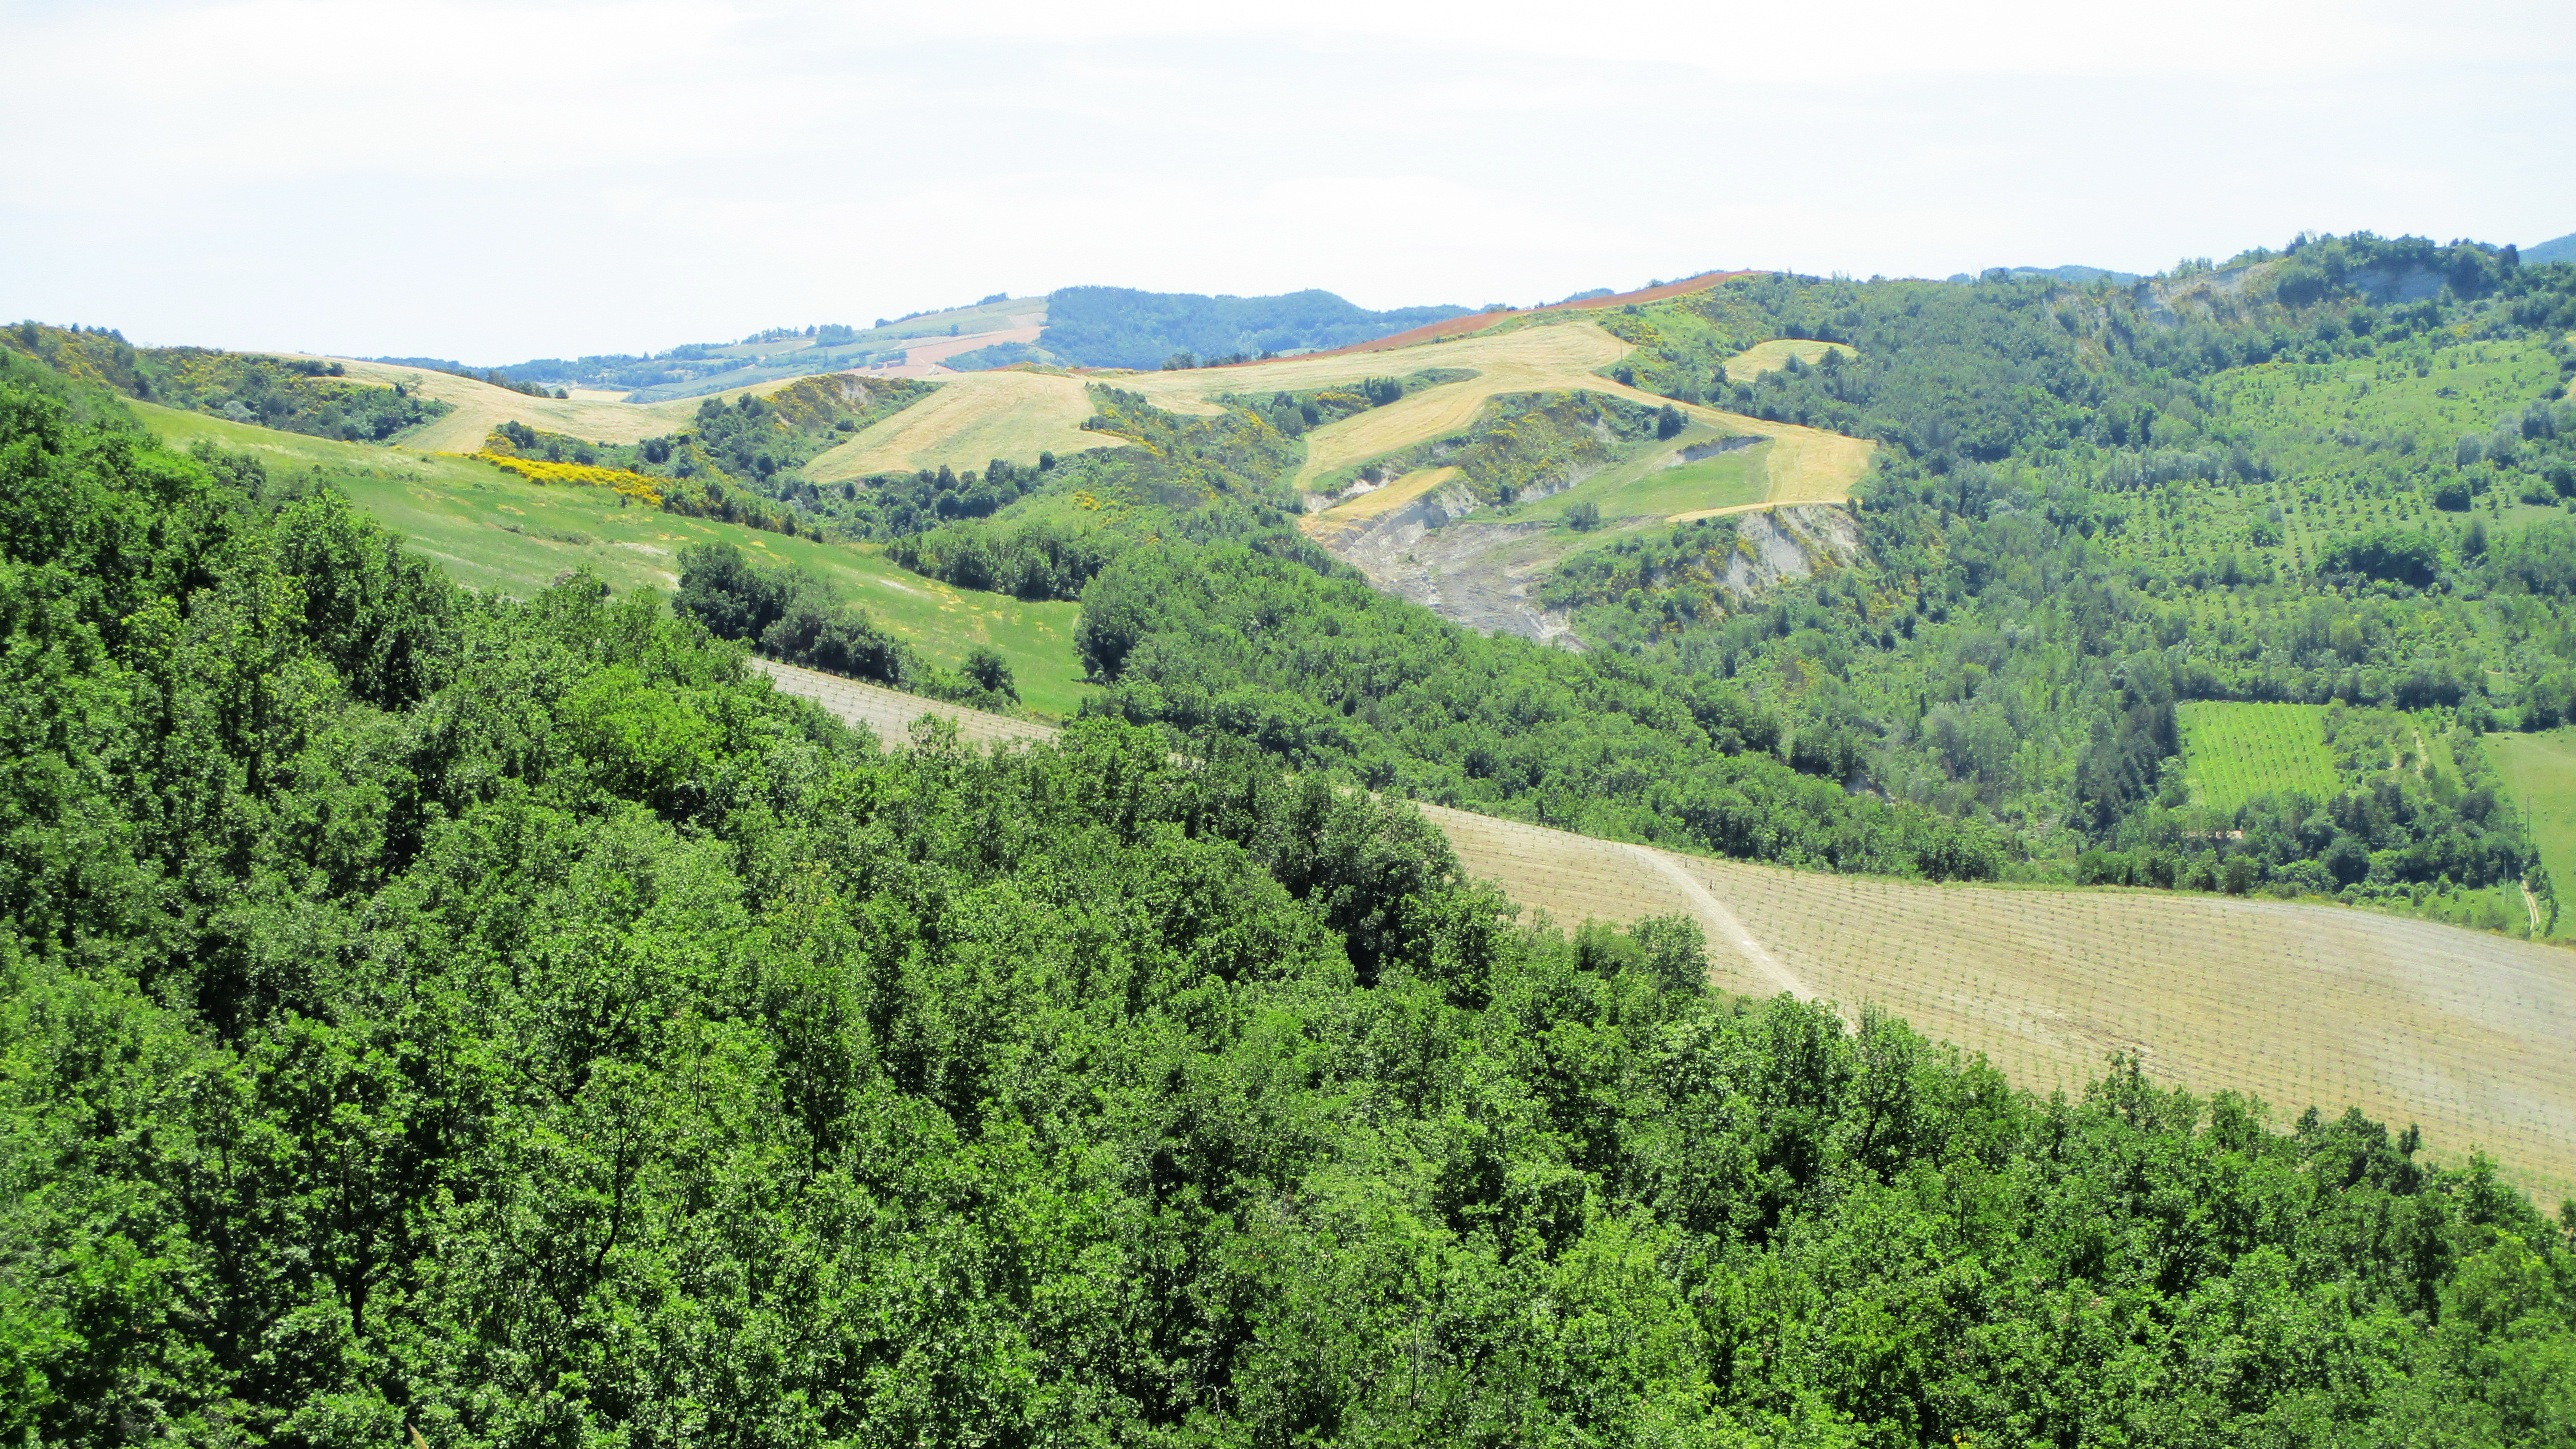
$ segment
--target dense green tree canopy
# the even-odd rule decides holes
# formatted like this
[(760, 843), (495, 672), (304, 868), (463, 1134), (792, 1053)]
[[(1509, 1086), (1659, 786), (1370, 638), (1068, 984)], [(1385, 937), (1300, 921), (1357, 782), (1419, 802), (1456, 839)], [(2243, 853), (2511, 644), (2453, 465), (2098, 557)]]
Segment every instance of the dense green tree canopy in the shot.
[[(2037, 1099), (1889, 1018), (1711, 995), (1696, 930), (1679, 920), (1573, 934), (1518, 924), (1408, 808), (1339, 786), (1319, 764), (1416, 768), (1405, 730), (1497, 730), (1500, 745), (1569, 717), (1690, 742), (1762, 724), (1722, 689), (1416, 628), (1346, 580), (1236, 545), (1121, 555), (1086, 597), (1085, 644), (1136, 717), (1238, 712), (1246, 725), (1184, 741), (1110, 717), (1079, 722), (1057, 745), (986, 756), (932, 729), (891, 749), (773, 691), (695, 617), (573, 577), (525, 602), (462, 594), (331, 494), (283, 486), (246, 460), (154, 449), (105, 400), (11, 371), (0, 391), (0, 1440), (327, 1445), (1060, 1444), (2553, 1445), (2576, 1438), (2576, 1251), (2483, 1161), (2434, 1166), (2411, 1129), (2163, 1091), (2124, 1062), (2078, 1096)], [(1787, 775), (1757, 813), (1826, 840), (1891, 828), (1796, 795)], [(1295, 663), (1401, 703), (1416, 719), (1369, 718), (1356, 687), (1291, 711), (1273, 675)], [(1170, 618), (1230, 628), (1253, 660), (1220, 677)], [(1747, 761), (1704, 788), (1774, 789)]]

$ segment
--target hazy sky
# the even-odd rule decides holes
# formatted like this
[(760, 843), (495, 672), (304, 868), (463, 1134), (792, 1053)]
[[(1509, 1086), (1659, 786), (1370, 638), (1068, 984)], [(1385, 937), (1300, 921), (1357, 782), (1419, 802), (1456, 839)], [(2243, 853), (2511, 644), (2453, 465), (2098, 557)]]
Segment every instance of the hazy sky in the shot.
[(2077, 262), (2143, 271), (2326, 229), (2533, 242), (2576, 230), (2576, 3), (2127, 3), (1340, 3), (771, 3), (32, 3), (0, 4), (0, 315), (118, 326), (135, 340), (501, 361), (735, 337), (762, 326), (855, 320), (1084, 282), (1251, 294), (1320, 285), (1370, 306), (1539, 300), (1724, 266), (1936, 276), (1993, 265)]

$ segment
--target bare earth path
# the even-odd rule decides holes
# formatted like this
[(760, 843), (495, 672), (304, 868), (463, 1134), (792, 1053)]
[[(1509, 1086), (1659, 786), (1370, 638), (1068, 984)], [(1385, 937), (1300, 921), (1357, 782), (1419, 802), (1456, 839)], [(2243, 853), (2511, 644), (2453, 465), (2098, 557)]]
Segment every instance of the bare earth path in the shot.
[[(2576, 952), (2435, 924), (2327, 906), (2136, 891), (1960, 886), (1833, 875), (1689, 856), (1424, 804), (1472, 875), (1496, 881), (1514, 901), (1568, 924), (1685, 912), (1704, 924), (1716, 985), (1736, 992), (1830, 1000), (1847, 1013), (1879, 1003), (1929, 1035), (1984, 1054), (2021, 1087), (2078, 1089), (2116, 1050), (2136, 1055), (2158, 1079), (2203, 1093), (2232, 1088), (2262, 1097), (2285, 1117), (2312, 1103), (2331, 1115), (2351, 1105), (2395, 1127), (2418, 1122), (2446, 1161), (2483, 1148), (2546, 1206), (2576, 1191)], [(925, 712), (956, 719), (969, 740), (1041, 740), (1050, 729), (760, 661), (776, 684), (894, 739)]]

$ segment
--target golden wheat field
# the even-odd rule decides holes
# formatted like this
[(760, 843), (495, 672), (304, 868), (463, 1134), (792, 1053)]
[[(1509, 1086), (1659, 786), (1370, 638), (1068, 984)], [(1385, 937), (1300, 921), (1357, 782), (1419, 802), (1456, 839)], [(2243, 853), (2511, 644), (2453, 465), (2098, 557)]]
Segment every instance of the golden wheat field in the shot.
[[(1219, 395), (1304, 391), (1438, 368), (1472, 370), (1475, 377), (1423, 389), (1386, 406), (1360, 413), (1309, 433), (1299, 485), (1467, 427), (1487, 400), (1503, 394), (1579, 390), (1611, 394), (1651, 407), (1667, 401), (1600, 374), (1632, 349), (1589, 320), (1566, 320), (1427, 343), (1390, 351), (1284, 359), (1251, 365), (1138, 375), (1115, 382), (1169, 411), (1211, 415)], [(1770, 503), (1843, 502), (1866, 471), (1874, 444), (1839, 435), (1684, 403), (1685, 413), (1722, 434), (1751, 434), (1775, 440), (1769, 459)]]
[(676, 431), (697, 409), (702, 399), (694, 398), (639, 405), (604, 399), (597, 393), (566, 399), (538, 398), (470, 378), (402, 365), (335, 359), (342, 362), (352, 380), (390, 385), (398, 382), (417, 393), (451, 405), (452, 411), (400, 439), (403, 446), (440, 452), (470, 452), (481, 447), (492, 429), (506, 421), (597, 442), (624, 444)]
[[(2158, 1079), (2203, 1093), (2233, 1088), (2268, 1101), (2280, 1126), (2311, 1104), (2332, 1115), (2352, 1106), (2395, 1127), (2419, 1122), (2435, 1156), (2455, 1161), (2483, 1149), (2545, 1203), (2576, 1188), (2576, 951), (2435, 924), (2333, 907), (2154, 892), (1945, 885), (1841, 876), (1681, 855), (1426, 804), (1468, 871), (1564, 926), (1680, 912), (1698, 919), (1709, 942), (1713, 982), (1733, 992), (1830, 1000), (1850, 1018), (1864, 1005), (1882, 1005), (1928, 1035), (1985, 1055), (2016, 1084), (2038, 1091), (2081, 1088), (2118, 1051), (2136, 1056)], [(1000, 742), (1044, 738), (1047, 728), (777, 665), (763, 666), (783, 691), (804, 695), (893, 739), (925, 712), (959, 719), (965, 738)]]
[(1802, 339), (1774, 339), (1756, 344), (1726, 361), (1724, 368), (1729, 381), (1748, 382), (1762, 374), (1782, 368), (1793, 357), (1806, 364), (1814, 364), (1830, 352), (1849, 353), (1853, 350), (1844, 344)]
[(1331, 549), (1366, 530), (1373, 521), (1439, 488), (1457, 474), (1457, 468), (1446, 466), (1412, 471), (1377, 488), (1352, 496), (1322, 512), (1303, 515), (1298, 520), (1301, 531)]
[(838, 482), (881, 473), (942, 466), (981, 469), (996, 457), (1020, 464), (1034, 463), (1042, 452), (1066, 453), (1124, 444), (1112, 434), (1084, 431), (1079, 424), (1093, 412), (1083, 382), (1068, 376), (1017, 371), (966, 373), (941, 382), (932, 394), (812, 460), (803, 471), (816, 482)]

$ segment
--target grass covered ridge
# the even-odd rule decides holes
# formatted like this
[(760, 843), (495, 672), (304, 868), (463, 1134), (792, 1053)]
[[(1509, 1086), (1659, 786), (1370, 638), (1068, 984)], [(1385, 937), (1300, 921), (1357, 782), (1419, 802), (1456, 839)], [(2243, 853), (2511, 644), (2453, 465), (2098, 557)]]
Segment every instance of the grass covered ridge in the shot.
[(679, 587), (679, 552), (694, 543), (732, 543), (747, 554), (803, 569), (828, 583), (941, 668), (955, 670), (978, 646), (998, 650), (1009, 663), (1025, 705), (1058, 718), (1074, 713), (1087, 693), (1072, 643), (1077, 607), (960, 589), (896, 566), (873, 546), (831, 543), (677, 514), (628, 500), (607, 487), (544, 486), (471, 459), (332, 443), (143, 406), (136, 410), (155, 434), (181, 447), (202, 441), (260, 459), (274, 475), (333, 486), (464, 585), (525, 598), (539, 593), (567, 569), (587, 569), (621, 593), (645, 587), (668, 593)]

